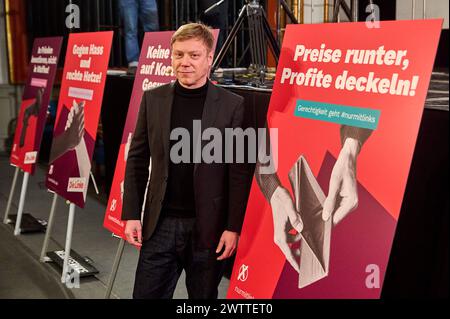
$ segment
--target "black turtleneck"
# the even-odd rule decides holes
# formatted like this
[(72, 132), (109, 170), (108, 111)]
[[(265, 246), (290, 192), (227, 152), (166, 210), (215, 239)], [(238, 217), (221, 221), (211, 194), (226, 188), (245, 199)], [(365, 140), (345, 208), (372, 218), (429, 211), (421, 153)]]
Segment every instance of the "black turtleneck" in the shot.
[[(208, 87), (208, 81), (204, 86), (194, 89), (187, 89), (182, 86), (176, 80), (171, 116), (171, 131), (175, 128), (185, 128), (189, 133), (189, 142), (190, 158), (189, 163), (174, 163), (170, 159), (169, 164), (168, 182), (162, 209), (162, 214), (166, 216), (187, 217), (195, 217), (195, 204), (193, 184), (193, 172), (194, 168), (193, 157), (193, 120), (201, 120)], [(174, 144), (182, 140), (180, 136), (177, 140), (170, 140), (170, 150)]]

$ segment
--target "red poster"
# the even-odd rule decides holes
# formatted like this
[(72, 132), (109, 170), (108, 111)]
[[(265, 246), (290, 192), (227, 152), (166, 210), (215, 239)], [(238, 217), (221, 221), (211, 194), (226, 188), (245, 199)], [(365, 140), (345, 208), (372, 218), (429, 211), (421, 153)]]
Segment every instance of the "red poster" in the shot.
[(35, 38), (33, 46), (27, 81), (25, 86), (18, 118), (10, 160), (11, 164), (19, 167), (25, 172), (33, 174), (37, 160), (47, 115), (49, 101), (57, 68), (58, 60), (62, 41), (62, 37), (54, 37), (50, 38)]
[(102, 101), (107, 69), (109, 58), (113, 32), (80, 33), (69, 35), (67, 50), (57, 113), (53, 135), (53, 139), (46, 182), (47, 187), (61, 196), (80, 207), (84, 207), (86, 197), (90, 171)]
[[(170, 42), (174, 31), (168, 31), (164, 32), (146, 32), (143, 42), (142, 48), (131, 97), (119, 152), (104, 221), (104, 227), (126, 240), (124, 233), (126, 223), (121, 220), (123, 193), (124, 189), (123, 185), (128, 151), (134, 131), (140, 104), (143, 92), (157, 86), (168, 83), (175, 80), (171, 70), (171, 49)], [(215, 29), (213, 31), (216, 41), (217, 39), (219, 30)]]
[[(418, 20), (414, 21), (382, 21), (378, 28), (371, 28), (365, 23), (290, 25), (287, 28), (267, 118), (275, 170), (267, 172), (256, 169), (227, 298), (379, 298), (406, 185), (443, 20)], [(276, 182), (271, 184), (264, 181), (262, 175)]]

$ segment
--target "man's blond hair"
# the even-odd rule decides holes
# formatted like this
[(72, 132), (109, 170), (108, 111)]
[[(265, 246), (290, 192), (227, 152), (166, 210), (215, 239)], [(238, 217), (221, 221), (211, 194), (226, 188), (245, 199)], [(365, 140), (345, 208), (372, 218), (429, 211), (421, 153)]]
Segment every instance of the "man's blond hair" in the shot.
[(189, 23), (179, 27), (177, 31), (173, 35), (171, 39), (171, 48), (176, 41), (183, 41), (191, 39), (197, 39), (202, 40), (207, 48), (209, 53), (213, 48), (214, 42), (214, 37), (211, 31), (211, 28), (201, 23)]

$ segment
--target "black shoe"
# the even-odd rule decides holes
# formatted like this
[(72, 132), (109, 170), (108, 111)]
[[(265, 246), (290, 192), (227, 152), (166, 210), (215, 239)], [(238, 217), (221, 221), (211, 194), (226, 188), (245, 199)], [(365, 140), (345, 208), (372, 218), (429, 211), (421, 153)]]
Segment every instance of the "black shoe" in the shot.
[(131, 75), (134, 76), (136, 74), (137, 68), (136, 66), (131, 66), (129, 67), (128, 67), (127, 71), (127, 75)]

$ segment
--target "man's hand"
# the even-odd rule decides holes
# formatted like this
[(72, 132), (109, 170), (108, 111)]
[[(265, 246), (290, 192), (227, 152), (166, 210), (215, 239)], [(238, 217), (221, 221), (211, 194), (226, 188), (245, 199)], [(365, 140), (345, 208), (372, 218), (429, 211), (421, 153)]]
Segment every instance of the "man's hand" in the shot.
[(333, 216), (333, 224), (336, 225), (352, 211), (357, 207), (358, 203), (356, 168), (356, 161), (360, 146), (358, 140), (351, 138), (347, 138), (344, 143), (337, 160), (333, 168), (329, 186), (329, 192), (324, 204), (322, 216), (323, 220), (328, 220), (332, 214)]
[(129, 220), (126, 222), (125, 233), (128, 243), (138, 248), (142, 247), (142, 225), (140, 220)]
[(225, 230), (222, 235), (216, 250), (216, 253), (218, 253), (225, 247), (224, 251), (218, 258), (217, 256), (217, 260), (222, 260), (231, 257), (234, 253), (237, 247), (238, 242), (239, 238), (239, 234), (235, 232)]
[(81, 102), (78, 106), (78, 104), (72, 107), (67, 118), (65, 134), (66, 134), (65, 138), (67, 145), (68, 149), (71, 150), (78, 146), (82, 139), (84, 134), (84, 102)]
[(63, 155), (70, 150), (74, 150), (81, 142), (83, 138), (84, 134), (84, 101), (77, 104), (75, 100), (66, 120), (65, 129), (63, 133), (59, 135), (54, 137), (52, 145), (49, 162), (52, 163), (57, 159)]
[[(288, 261), (297, 272), (299, 272), (299, 262), (296, 261), (297, 257), (289, 245), (290, 244), (300, 240), (300, 233), (303, 228), (303, 223), (294, 206), (291, 196), (287, 190), (282, 187), (278, 187), (273, 194), (270, 200), (270, 202), (272, 209), (274, 228), (274, 242), (282, 251)], [(292, 235), (288, 233), (294, 228), (298, 233), (296, 236)]]

